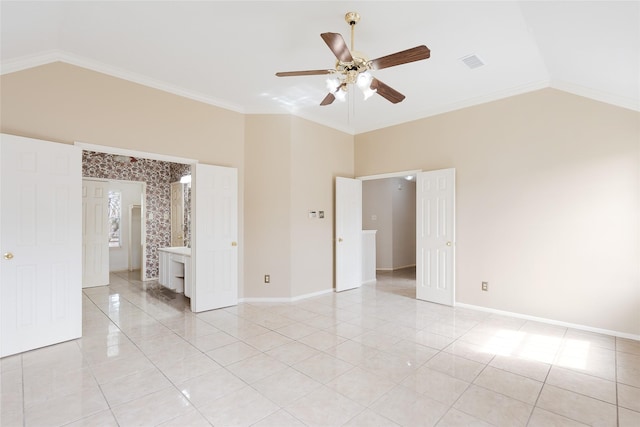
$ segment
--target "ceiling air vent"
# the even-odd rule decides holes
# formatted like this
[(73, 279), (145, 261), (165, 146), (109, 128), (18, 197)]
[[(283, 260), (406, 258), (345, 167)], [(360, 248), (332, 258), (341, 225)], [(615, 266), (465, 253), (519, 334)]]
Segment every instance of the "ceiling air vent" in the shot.
[(486, 64), (476, 55), (474, 54), (470, 54), (472, 55), (468, 55), (461, 58), (460, 59), (469, 69), (473, 69), (478, 68)]

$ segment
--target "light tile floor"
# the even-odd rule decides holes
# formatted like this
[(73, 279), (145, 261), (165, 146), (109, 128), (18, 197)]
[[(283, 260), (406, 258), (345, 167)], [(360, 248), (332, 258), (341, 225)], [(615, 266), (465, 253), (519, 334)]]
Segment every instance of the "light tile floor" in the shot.
[(640, 342), (457, 308), (452, 308), (415, 300), (415, 270), (409, 270), (379, 274), (377, 284), (337, 294), (333, 293), (294, 303), (241, 305), (193, 315), (184, 297), (135, 280), (127, 273), (112, 274), (111, 286), (87, 289), (83, 293), (83, 338), (69, 342), (1, 359), (1, 426), (113, 425), (172, 426), (244, 425), (267, 426), (461, 426), (465, 425), (538, 426), (640, 426)]

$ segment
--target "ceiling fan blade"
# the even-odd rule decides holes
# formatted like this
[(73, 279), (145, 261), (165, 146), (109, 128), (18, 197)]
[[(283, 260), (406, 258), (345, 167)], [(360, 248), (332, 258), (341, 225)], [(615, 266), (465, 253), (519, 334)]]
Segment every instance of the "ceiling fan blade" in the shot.
[(336, 99), (333, 93), (329, 93), (322, 101), (320, 104), (320, 106), (324, 106), (329, 105), (334, 102), (335, 98)]
[(276, 76), (280, 77), (297, 76), (320, 75), (329, 74), (335, 70), (328, 70), (324, 69), (326, 70), (312, 70), (300, 71), (280, 72), (276, 73)]
[(372, 69), (377, 70), (408, 63), (426, 59), (430, 57), (430, 51), (426, 46), (422, 45), (406, 50), (402, 51), (382, 57), (372, 60), (371, 63)]
[(373, 78), (370, 87), (372, 89), (376, 89), (377, 93), (389, 101), (395, 104), (400, 102), (404, 100), (406, 96), (399, 92), (375, 78)]
[(322, 33), (321, 36), (322, 38), (334, 54), (339, 61), (346, 62), (353, 62), (353, 58), (342, 36), (338, 33)]

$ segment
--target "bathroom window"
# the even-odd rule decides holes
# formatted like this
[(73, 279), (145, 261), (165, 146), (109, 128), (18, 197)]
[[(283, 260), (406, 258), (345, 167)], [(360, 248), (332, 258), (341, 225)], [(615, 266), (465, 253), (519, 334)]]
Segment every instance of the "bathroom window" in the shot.
[(121, 192), (109, 191), (108, 196), (108, 209), (109, 231), (109, 247), (121, 247)]

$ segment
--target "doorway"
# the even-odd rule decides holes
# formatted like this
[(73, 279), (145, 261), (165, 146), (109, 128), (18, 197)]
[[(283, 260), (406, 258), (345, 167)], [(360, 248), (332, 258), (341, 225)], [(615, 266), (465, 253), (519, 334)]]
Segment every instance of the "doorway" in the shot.
[[(121, 178), (146, 182), (146, 195), (143, 199), (143, 223), (146, 228), (146, 247), (143, 251), (144, 280), (154, 280), (159, 277), (159, 249), (170, 246), (170, 182), (179, 181), (186, 169), (192, 176), (191, 191), (185, 191), (185, 205), (193, 211), (185, 213), (185, 242), (188, 246), (185, 262), (191, 266), (191, 309), (194, 313), (238, 304), (238, 177), (236, 168), (202, 164), (193, 160), (76, 142), (76, 146), (84, 150), (83, 157), (94, 156), (87, 162), (83, 161), (83, 169), (100, 174), (128, 173), (132, 178)], [(181, 176), (171, 176), (171, 165)], [(105, 160), (105, 154), (110, 156), (109, 162)], [(142, 166), (148, 167), (147, 172)]]
[(416, 188), (416, 212), (415, 221), (416, 229), (415, 233), (416, 243), (415, 261), (416, 269), (416, 297), (423, 300), (453, 306), (455, 302), (455, 168), (423, 172), (417, 170), (361, 177), (356, 179), (365, 181), (389, 178), (415, 176)]
[(108, 180), (108, 186), (110, 197), (115, 197), (119, 202), (119, 211), (114, 213), (115, 217), (111, 221), (118, 221), (118, 234), (117, 239), (111, 239), (109, 247), (109, 272), (135, 271), (137, 279), (143, 280), (143, 254), (146, 241), (146, 233), (143, 233), (145, 227), (142, 224), (144, 216), (143, 210), (146, 191), (146, 184), (140, 181)]
[[(82, 147), (82, 161), (83, 177), (102, 180), (109, 182), (109, 191), (118, 201), (117, 221), (111, 226), (116, 233), (111, 240), (109, 252), (109, 271), (128, 271), (130, 266), (129, 253), (129, 208), (133, 205), (140, 205), (140, 215), (142, 222), (140, 232), (143, 236), (141, 243), (140, 281), (153, 280), (159, 276), (159, 248), (170, 246), (169, 233), (171, 216), (170, 203), (170, 183), (179, 179), (184, 174), (190, 174), (191, 164), (173, 162), (168, 159), (156, 160), (145, 153), (140, 156), (116, 154), (101, 150)], [(133, 247), (133, 255), (137, 253), (138, 247)], [(190, 204), (184, 207), (190, 208)]]
[(376, 230), (376, 272), (386, 271), (390, 272), (415, 266), (416, 256), (416, 194), (415, 175), (408, 175), (403, 177), (394, 177), (363, 181), (362, 186), (362, 220), (363, 230)]

